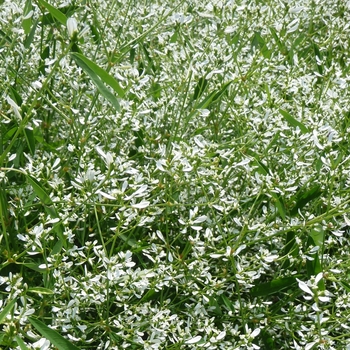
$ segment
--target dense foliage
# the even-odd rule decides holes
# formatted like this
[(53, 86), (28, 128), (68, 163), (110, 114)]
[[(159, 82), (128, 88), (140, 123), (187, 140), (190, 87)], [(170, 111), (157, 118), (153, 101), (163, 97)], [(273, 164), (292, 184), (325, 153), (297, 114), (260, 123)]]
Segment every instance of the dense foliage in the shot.
[(349, 185), (350, 77), (350, 3), (345, 1), (299, 0), (128, 1), (109, 0), (0, 0), (0, 245), (0, 347), (8, 349), (349, 349), (350, 311), (349, 251), (350, 201)]

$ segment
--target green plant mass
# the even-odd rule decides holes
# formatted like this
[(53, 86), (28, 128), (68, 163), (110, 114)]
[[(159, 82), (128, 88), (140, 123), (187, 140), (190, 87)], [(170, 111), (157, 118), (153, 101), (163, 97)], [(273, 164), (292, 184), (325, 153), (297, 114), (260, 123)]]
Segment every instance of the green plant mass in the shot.
[(282, 350), (349, 350), (350, 285), (349, 262), (350, 204), (350, 109), (349, 68), (350, 6), (346, 1), (296, 0), (131, 1), (103, 0), (0, 0), (0, 349), (63, 350), (141, 349)]

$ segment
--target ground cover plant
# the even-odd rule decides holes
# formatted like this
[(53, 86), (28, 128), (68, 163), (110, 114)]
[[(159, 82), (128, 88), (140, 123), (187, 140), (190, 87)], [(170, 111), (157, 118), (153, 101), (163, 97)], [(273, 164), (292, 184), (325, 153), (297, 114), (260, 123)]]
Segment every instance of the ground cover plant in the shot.
[(349, 256), (350, 197), (349, 192), (350, 156), (348, 138), (350, 127), (349, 67), (350, 7), (348, 1), (294, 0), (198, 1), (0, 0), (0, 244), (0, 348), (10, 349), (349, 349), (350, 325), (348, 321), (350, 301)]

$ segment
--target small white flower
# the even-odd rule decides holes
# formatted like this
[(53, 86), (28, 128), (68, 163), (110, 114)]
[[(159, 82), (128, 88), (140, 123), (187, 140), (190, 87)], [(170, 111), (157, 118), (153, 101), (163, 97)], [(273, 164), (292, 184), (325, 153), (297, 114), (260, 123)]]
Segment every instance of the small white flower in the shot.
[(72, 17), (71, 17), (67, 19), (67, 26), (68, 34), (71, 39), (78, 33), (78, 25), (76, 19)]
[(187, 340), (185, 343), (188, 344), (194, 344), (199, 342), (202, 338), (202, 337), (198, 335), (198, 336), (195, 337)]
[(302, 281), (297, 278), (296, 280), (298, 281), (299, 288), (305, 292), (313, 296), (314, 294), (313, 292), (306, 283)]
[(21, 120), (22, 118), (20, 112), (20, 108), (14, 100), (12, 100), (8, 95), (7, 98), (7, 102), (12, 108), (14, 112), (14, 113), (18, 120)]

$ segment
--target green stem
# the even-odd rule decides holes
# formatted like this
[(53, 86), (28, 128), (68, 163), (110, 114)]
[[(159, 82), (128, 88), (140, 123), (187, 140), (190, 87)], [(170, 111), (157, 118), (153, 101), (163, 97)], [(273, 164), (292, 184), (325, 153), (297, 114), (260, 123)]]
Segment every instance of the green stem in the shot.
[(25, 116), (20, 123), (10, 143), (3, 152), (0, 157), (0, 167), (4, 164), (5, 159), (11, 150), (20, 134), (21, 134), (27, 125), (32, 115), (33, 110), (40, 96), (42, 96), (48, 84), (55, 73), (58, 66), (62, 58), (63, 58), (68, 54), (72, 47), (73, 43), (71, 42), (66, 49), (57, 60), (54, 65), (52, 69), (43, 83), (41, 89), (36, 92), (32, 99), (30, 95), (27, 101), (32, 101)]

